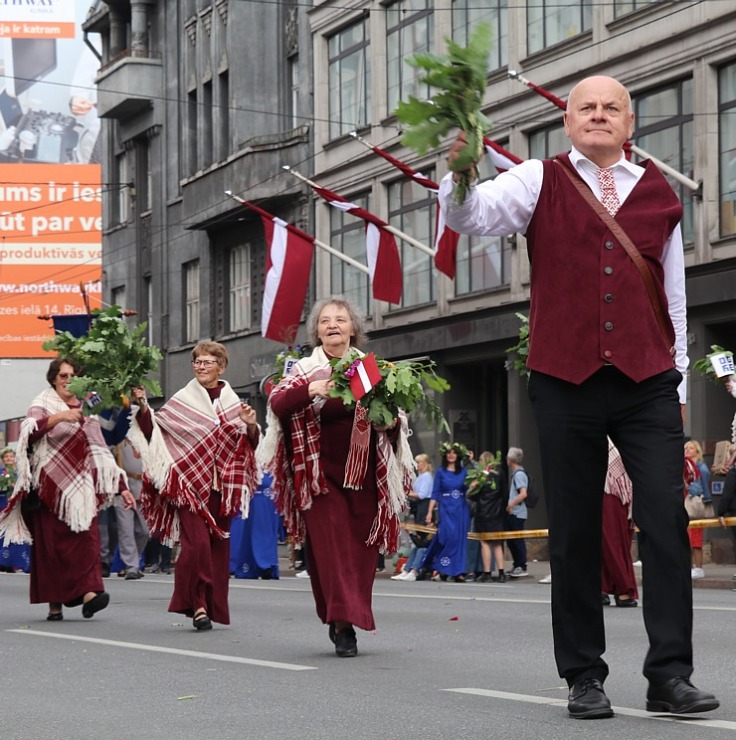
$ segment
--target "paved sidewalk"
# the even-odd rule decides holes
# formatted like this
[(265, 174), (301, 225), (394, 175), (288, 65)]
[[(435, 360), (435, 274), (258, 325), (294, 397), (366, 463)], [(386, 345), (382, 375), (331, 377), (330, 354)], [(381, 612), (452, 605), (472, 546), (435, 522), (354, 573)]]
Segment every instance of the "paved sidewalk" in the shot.
[[(693, 588), (708, 588), (727, 589), (736, 588), (736, 582), (732, 579), (736, 572), (736, 564), (721, 564), (712, 563), (704, 565), (705, 578), (693, 581)], [(530, 576), (518, 580), (526, 583), (538, 581), (550, 573), (548, 561), (534, 561), (528, 563), (527, 571)], [(377, 573), (377, 578), (389, 578), (393, 573), (390, 562), (388, 559), (385, 573)], [(637, 575), (637, 581), (641, 586), (641, 568), (635, 566), (635, 571)], [(286, 577), (293, 575), (293, 571), (283, 570), (282, 574)], [(548, 588), (548, 584), (538, 584), (540, 588)], [(508, 582), (513, 583), (516, 579), (510, 578)], [(510, 564), (508, 564), (507, 573), (511, 571)]]

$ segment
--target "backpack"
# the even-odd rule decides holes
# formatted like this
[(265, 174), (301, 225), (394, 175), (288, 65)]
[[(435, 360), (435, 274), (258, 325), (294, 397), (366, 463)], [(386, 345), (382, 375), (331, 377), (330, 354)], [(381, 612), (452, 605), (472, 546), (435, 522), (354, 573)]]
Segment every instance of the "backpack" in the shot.
[(524, 502), (529, 509), (535, 508), (539, 502), (539, 497), (538, 493), (535, 488), (532, 476), (525, 470), (528, 480), (527, 490), (527, 494), (526, 498)]

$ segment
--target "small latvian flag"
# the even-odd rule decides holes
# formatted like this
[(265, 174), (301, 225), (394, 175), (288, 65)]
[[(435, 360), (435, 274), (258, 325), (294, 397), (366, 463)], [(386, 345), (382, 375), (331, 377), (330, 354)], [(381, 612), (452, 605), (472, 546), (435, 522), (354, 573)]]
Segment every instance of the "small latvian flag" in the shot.
[(359, 401), (362, 397), (382, 380), (382, 376), (373, 353), (369, 353), (355, 364), (355, 372), (350, 381), (350, 388), (356, 401)]

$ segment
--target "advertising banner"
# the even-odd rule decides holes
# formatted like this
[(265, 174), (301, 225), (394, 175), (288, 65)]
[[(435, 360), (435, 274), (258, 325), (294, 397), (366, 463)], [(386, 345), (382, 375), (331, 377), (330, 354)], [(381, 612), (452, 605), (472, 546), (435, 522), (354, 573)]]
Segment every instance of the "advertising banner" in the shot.
[(40, 358), (46, 356), (40, 345), (54, 335), (51, 320), (39, 320), (39, 316), (86, 313), (81, 291), (87, 292), (92, 308), (101, 305), (101, 173), (99, 154), (100, 121), (96, 113), (96, 94), (93, 82), (100, 62), (83, 40), (81, 26), (88, 6), (73, 0), (56, 0), (52, 3), (3, 5), (3, 17), (0, 21), (0, 355), (4, 358)]

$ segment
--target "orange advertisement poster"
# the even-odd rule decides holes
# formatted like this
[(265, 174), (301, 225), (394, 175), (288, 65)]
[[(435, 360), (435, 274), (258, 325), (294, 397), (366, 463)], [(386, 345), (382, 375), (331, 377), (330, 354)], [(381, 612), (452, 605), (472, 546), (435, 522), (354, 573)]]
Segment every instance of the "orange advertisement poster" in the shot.
[(81, 27), (89, 5), (72, 0), (26, 3), (2, 3), (0, 22), (0, 358), (48, 358), (41, 344), (54, 335), (51, 319), (39, 320), (39, 316), (87, 313), (81, 290), (87, 294), (91, 309), (101, 306), (101, 210), (100, 121), (96, 111), (96, 89), (94, 83), (100, 60), (84, 41)]
[(99, 165), (9, 165), (1, 166), (0, 199), (0, 339), (3, 357), (38, 357), (44, 355), (40, 344), (54, 336), (51, 321), (37, 319), (43, 315), (86, 313), (80, 285), (84, 286), (92, 307), (99, 307), (101, 295), (100, 275), (101, 269), (101, 202)]

